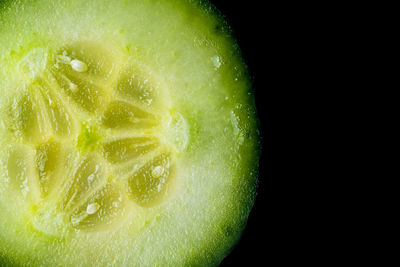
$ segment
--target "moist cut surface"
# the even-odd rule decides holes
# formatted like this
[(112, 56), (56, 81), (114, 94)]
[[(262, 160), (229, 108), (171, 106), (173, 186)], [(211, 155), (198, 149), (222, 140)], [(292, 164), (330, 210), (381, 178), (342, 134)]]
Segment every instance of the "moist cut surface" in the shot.
[(253, 202), (257, 172), (258, 146), (256, 118), (248, 74), (226, 24), (209, 4), (195, 1), (40, 1), (0, 1), (0, 143), (2, 150), (0, 157), (0, 265), (11, 266), (176, 266), (217, 265), (239, 238)]

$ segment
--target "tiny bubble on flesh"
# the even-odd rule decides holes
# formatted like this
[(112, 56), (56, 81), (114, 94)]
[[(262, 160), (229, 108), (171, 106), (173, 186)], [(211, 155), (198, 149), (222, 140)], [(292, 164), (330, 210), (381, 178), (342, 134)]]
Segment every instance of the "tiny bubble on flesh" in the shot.
[(215, 69), (219, 69), (219, 68), (221, 65), (220, 57), (218, 56), (214, 56), (213, 58), (212, 56), (212, 61), (214, 65)]

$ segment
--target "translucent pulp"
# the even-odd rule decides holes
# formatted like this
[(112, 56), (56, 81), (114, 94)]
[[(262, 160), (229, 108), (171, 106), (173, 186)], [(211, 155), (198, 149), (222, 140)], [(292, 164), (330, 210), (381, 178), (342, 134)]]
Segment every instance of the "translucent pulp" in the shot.
[[(51, 54), (42, 49), (35, 50), (35, 58), (40, 58), (41, 69), (34, 67), (35, 61), (26, 60), (21, 63), (28, 72), (26, 83), (17, 88), (9, 101), (6, 112), (9, 128), (10, 144), (7, 148), (6, 159), (7, 176), (14, 188), (22, 193), (29, 204), (37, 207), (34, 212), (34, 225), (38, 230), (53, 235), (66, 228), (89, 232), (113, 229), (117, 225), (122, 223), (133, 207), (149, 208), (162, 203), (173, 188), (171, 180), (176, 179), (176, 153), (185, 148), (187, 143), (187, 131), (183, 116), (170, 117), (171, 103), (166, 89), (146, 69), (124, 61), (123, 53), (96, 43), (76, 43), (62, 48)], [(57, 229), (46, 224), (60, 225)], [(42, 50), (43, 56), (37, 55)]]

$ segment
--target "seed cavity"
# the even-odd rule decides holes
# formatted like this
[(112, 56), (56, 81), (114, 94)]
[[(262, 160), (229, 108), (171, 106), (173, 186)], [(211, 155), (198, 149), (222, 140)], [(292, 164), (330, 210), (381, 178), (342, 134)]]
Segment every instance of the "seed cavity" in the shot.
[[(170, 114), (170, 110), (168, 93), (154, 75), (144, 66), (122, 65), (123, 61), (118, 60), (117, 53), (102, 49), (101, 44), (89, 45), (81, 43), (60, 49), (52, 56), (47, 56), (47, 50), (37, 50), (21, 62), (21, 72), (30, 74), (27, 83), (15, 88), (17, 92), (6, 107), (7, 118), (4, 122), (0, 119), (0, 127), (9, 128), (19, 146), (7, 149), (4, 166), (7, 170), (7, 180), (12, 186), (12, 190), (17, 190), (32, 204), (38, 205), (41, 212), (35, 214), (34, 228), (46, 234), (58, 235), (67, 228), (88, 232), (108, 230), (123, 222), (131, 207), (151, 207), (160, 204), (171, 191), (173, 179), (176, 175), (173, 157), (175, 151), (182, 151), (182, 147), (186, 147), (187, 126), (183, 117)], [(135, 220), (150, 219), (146, 216), (136, 216)]]
[(88, 65), (83, 62), (79, 60), (75, 59), (71, 61), (70, 64), (73, 70), (79, 72), (86, 72), (88, 69)]

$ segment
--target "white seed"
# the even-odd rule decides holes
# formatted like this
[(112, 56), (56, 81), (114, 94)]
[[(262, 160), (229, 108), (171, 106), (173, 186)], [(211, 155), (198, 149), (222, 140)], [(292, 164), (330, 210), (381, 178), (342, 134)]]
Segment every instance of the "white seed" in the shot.
[(161, 177), (164, 171), (164, 168), (161, 166), (155, 166), (154, 168), (153, 166), (151, 173), (152, 177), (157, 178)]
[(88, 66), (83, 62), (76, 59), (75, 59), (71, 61), (70, 64), (73, 70), (77, 71), (78, 72), (86, 72), (88, 70)]
[(101, 206), (97, 203), (96, 202), (89, 204), (87, 207), (86, 212), (90, 215), (96, 213), (100, 207)]

